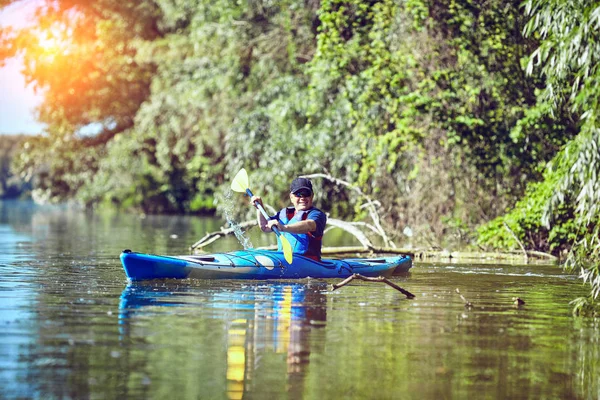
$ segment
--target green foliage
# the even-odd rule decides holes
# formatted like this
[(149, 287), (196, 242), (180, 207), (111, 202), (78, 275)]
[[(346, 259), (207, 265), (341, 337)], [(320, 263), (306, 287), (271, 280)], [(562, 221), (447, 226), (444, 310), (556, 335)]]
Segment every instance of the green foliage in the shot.
[[(20, 53), (24, 60), (24, 74), (27, 80), (44, 93), (44, 101), (38, 109), (38, 119), (48, 125), (45, 137), (28, 140), (26, 154), (17, 162), (22, 176), (34, 179), (35, 194), (39, 200), (60, 201), (75, 198), (80, 190), (92, 182), (100, 160), (106, 156), (104, 146), (114, 135), (131, 127), (136, 110), (149, 94), (149, 83), (154, 71), (153, 65), (141, 65), (135, 61), (135, 41), (156, 38), (157, 9), (152, 1), (126, 2), (111, 0), (92, 2), (55, 1), (50, 4), (40, 3), (34, 23), (18, 30), (0, 30), (0, 39), (9, 50), (0, 54), (2, 58)], [(97, 134), (86, 133), (90, 123)]]
[[(569, 121), (565, 118), (556, 118), (568, 109), (576, 115), (572, 120), (581, 119), (578, 124), (570, 123), (577, 135), (559, 150), (547, 167), (543, 182), (532, 186), (525, 197), (510, 213), (482, 229), (482, 241), (503, 246), (510, 245), (500, 232), (499, 222), (506, 220), (513, 221), (520, 236), (546, 235), (548, 246), (551, 250), (562, 247), (568, 250), (565, 267), (571, 271), (578, 271), (580, 275), (591, 287), (590, 299), (575, 300), (575, 313), (592, 313), (600, 292), (600, 226), (600, 182), (598, 178), (600, 171), (600, 154), (598, 147), (600, 132), (598, 125), (600, 113), (599, 103), (600, 97), (596, 89), (600, 74), (598, 66), (598, 45), (600, 37), (595, 27), (600, 17), (600, 10), (595, 2), (585, 1), (576, 3), (554, 0), (550, 1), (530, 0), (525, 2), (525, 9), (530, 19), (525, 30), (526, 35), (540, 40), (540, 45), (532, 54), (527, 64), (527, 71), (531, 74), (538, 69), (545, 80), (545, 87), (538, 93), (537, 104), (527, 112), (525, 117), (513, 132), (515, 137), (519, 136), (525, 127), (531, 127), (530, 117), (536, 118), (538, 114), (550, 115), (557, 121)], [(528, 205), (534, 205), (533, 211), (525, 219), (520, 211), (529, 211)]]
[(517, 249), (518, 245), (511, 231), (516, 235), (519, 240), (526, 248), (549, 252), (559, 255), (565, 250), (568, 243), (573, 243), (580, 233), (579, 227), (573, 221), (573, 208), (565, 204), (557, 211), (556, 216), (558, 223), (549, 228), (542, 225), (542, 220), (548, 199), (554, 191), (557, 183), (560, 178), (559, 174), (552, 174), (548, 172), (543, 181), (529, 185), (528, 189), (524, 197), (510, 210), (505, 214), (482, 226), (478, 230), (479, 236), (478, 240), (480, 245), (490, 246), (494, 248), (507, 249)]
[[(564, 113), (557, 116), (540, 107), (533, 112), (528, 112), (536, 102), (541, 81), (525, 76), (520, 62), (534, 48), (535, 42), (520, 36), (526, 21), (519, 8), (519, 2), (413, 1), (402, 4), (390, 1), (367, 3), (357, 1), (323, 1), (319, 14), (321, 22), (317, 51), (309, 66), (310, 85), (309, 128), (312, 135), (323, 125), (331, 137), (340, 135), (353, 151), (345, 150), (351, 161), (333, 174), (360, 183), (366, 192), (375, 195), (386, 205), (397, 229), (407, 223), (418, 224), (423, 219), (447, 221), (461, 219), (471, 226), (481, 221), (482, 216), (494, 217), (523, 194), (527, 180), (541, 178), (541, 169), (574, 132), (573, 126), (564, 123)], [(481, 212), (474, 214), (472, 204), (475, 197)], [(338, 133), (338, 120), (346, 120), (344, 130)], [(473, 181), (477, 182), (477, 196), (473, 195)], [(438, 191), (437, 196), (431, 194), (432, 188)]]
[(74, 194), (93, 179), (96, 164), (101, 156), (103, 150), (94, 147), (86, 148), (85, 152), (81, 152), (81, 145), (77, 141), (60, 139), (55, 141), (51, 137), (38, 136), (28, 138), (22, 142), (19, 154), (13, 161), (15, 168), (19, 173), (21, 178), (33, 183), (32, 195), (34, 200), (42, 202), (58, 202), (64, 200), (67, 193)]
[[(124, 61), (138, 72), (128, 74), (133, 92), (141, 93), (133, 107), (124, 107), (114, 86), (97, 83), (128, 117), (129, 125), (123, 124), (86, 140), (73, 140), (80, 145), (64, 145), (68, 140), (49, 141), (59, 159), (44, 157), (41, 151), (33, 156), (30, 170), (46, 168), (53, 163), (73, 164), (76, 155), (120, 132), (124, 145), (102, 145), (88, 164), (73, 172), (87, 176), (83, 183), (47, 182), (54, 199), (77, 197), (86, 203), (136, 204), (146, 211), (186, 212), (193, 198), (211, 199), (218, 185), (244, 165), (261, 171), (255, 182), (283, 203), (282, 189), (293, 175), (321, 170), (351, 182), (358, 182), (367, 193), (374, 194), (387, 206), (392, 219), (418, 204), (420, 194), (415, 197), (413, 187), (425, 187), (432, 177), (431, 165), (458, 166), (450, 169), (444, 185), (460, 195), (439, 197), (446, 203), (437, 209), (456, 209), (471, 196), (455, 178), (479, 167), (479, 180), (505, 192), (519, 192), (518, 183), (548, 157), (538, 146), (522, 149), (521, 142), (534, 143), (531, 134), (510, 132), (527, 101), (515, 93), (528, 86), (516, 66), (509, 63), (523, 38), (510, 36), (521, 24), (516, 8), (457, 1), (447, 3), (412, 1), (405, 4), (388, 1), (324, 1), (319, 8), (318, 33), (315, 37), (315, 10), (293, 1), (285, 4), (213, 2), (209, 1), (139, 3), (144, 19), (130, 19), (137, 8), (119, 7), (109, 1), (96, 5), (107, 12), (98, 17), (81, 4), (72, 4), (103, 36), (89, 34), (80, 38), (98, 46), (102, 38), (128, 51), (106, 61), (118, 71)], [(108, 107), (99, 106), (98, 92), (89, 92), (89, 103), (81, 102), (72, 110), (57, 105), (50, 131), (52, 138), (74, 137), (77, 127), (86, 122), (120, 121)], [(360, 204), (348, 204), (348, 195), (323, 183), (324, 205), (345, 216)], [(127, 194), (117, 179), (120, 169), (125, 167), (131, 183), (146, 182), (150, 187)], [(40, 78), (40, 84), (59, 92), (67, 81)], [(140, 33), (128, 41), (123, 32), (126, 28)], [(415, 203), (398, 202), (398, 196), (415, 198)], [(83, 70), (68, 79), (85, 81)], [(144, 196), (161, 205), (154, 207), (139, 199)], [(66, 8), (51, 15), (60, 20)], [(42, 73), (40, 69), (28, 71), (34, 77)], [(133, 89), (145, 85), (148, 92)], [(433, 39), (438, 35), (446, 35), (444, 40)], [(132, 158), (126, 163), (114, 159)], [(50, 170), (63, 170), (60, 164)], [(509, 47), (502, 44), (510, 37)]]
[[(102, 65), (116, 71), (137, 68), (128, 86), (115, 77), (125, 91), (98, 80), (103, 98), (113, 100), (128, 117), (129, 125), (122, 124), (83, 140), (76, 132), (80, 123), (112, 121), (109, 107), (100, 106), (99, 92), (92, 92), (70, 111), (57, 105), (49, 135), (54, 139), (32, 149), (26, 171), (62, 171), (85, 179), (65, 179), (52, 173), (39, 181), (47, 198), (77, 198), (84, 203), (136, 207), (148, 212), (187, 212), (206, 208), (214, 198), (221, 205), (222, 187), (242, 166), (246, 166), (268, 202), (279, 205), (287, 202), (285, 189), (293, 175), (321, 171), (357, 184), (382, 203), (387, 222), (400, 232), (406, 224), (431, 226), (441, 235), (448, 221), (462, 220), (468, 227), (497, 214), (522, 190), (522, 181), (534, 175), (552, 151), (540, 141), (562, 143), (569, 136), (555, 134), (561, 125), (539, 138), (550, 122), (546, 113), (532, 113), (519, 122), (528, 104), (534, 103), (536, 82), (524, 76), (520, 68), (522, 17), (513, 3), (456, 1), (323, 1), (316, 10), (302, 2), (271, 3), (255, 2), (162, 1), (138, 4), (143, 19), (131, 19), (137, 7), (119, 7), (107, 0), (96, 5), (106, 11), (98, 15), (84, 4), (70, 3), (97, 32), (80, 38), (76, 43), (90, 43), (96, 50), (102, 41), (124, 49)], [(365, 213), (344, 190), (324, 181), (320, 183), (321, 205), (335, 216), (361, 216)], [(68, 78), (40, 81), (59, 94)], [(134, 107), (122, 107), (122, 93), (139, 93)], [(87, 79), (82, 68), (69, 78), (74, 82)], [(74, 162), (81, 154), (91, 152), (86, 165)], [(128, 38), (122, 33), (125, 28), (139, 33)], [(475, 197), (479, 203), (475, 213), (469, 203)], [(67, 9), (62, 11), (49, 14), (61, 18)], [(33, 79), (42, 71), (30, 70)]]
[[(41, 86), (47, 89), (48, 99), (40, 112), (41, 119), (50, 121), (49, 137), (31, 141), (27, 156), (20, 164), (24, 176), (41, 176), (36, 182), (43, 198), (55, 200), (77, 198), (87, 204), (108, 204), (124, 207), (136, 207), (148, 212), (183, 212), (213, 209), (214, 192), (224, 179), (224, 141), (235, 129), (237, 120), (252, 110), (255, 99), (269, 82), (280, 76), (295, 75), (299, 65), (312, 53), (310, 9), (304, 10), (299, 3), (272, 4), (198, 1), (194, 2), (161, 1), (122, 5), (108, 0), (92, 6), (82, 2), (57, 3), (58, 8), (43, 11), (43, 18), (51, 23), (74, 29), (85, 23), (91, 28), (72, 37), (69, 50), (79, 52), (78, 65), (70, 68), (71, 59), (62, 59), (24, 71)], [(103, 127), (100, 133), (84, 137), (77, 129), (91, 122)], [(94, 77), (96, 91), (84, 89), (85, 96), (67, 90), (90, 84), (90, 77)], [(65, 90), (72, 96), (78, 94), (77, 101), (68, 104), (54, 100), (63, 99)], [(63, 18), (74, 9), (81, 17), (70, 24)], [(74, 71), (71, 75), (46, 72), (61, 66)], [(21, 43), (36, 32), (24, 31), (13, 43)], [(99, 65), (83, 62), (93, 53), (98, 59)], [(35, 48), (24, 52), (30, 58), (36, 57)], [(111, 73), (118, 71), (127, 81)], [(86, 162), (76, 162), (82, 155)]]
[(527, 9), (533, 16), (527, 28), (527, 34), (538, 34), (542, 39), (542, 44), (532, 56), (528, 67), (531, 72), (538, 64), (547, 83), (543, 96), (555, 106), (566, 103), (581, 116), (582, 122), (578, 136), (557, 155), (550, 168), (561, 177), (549, 199), (543, 221), (548, 225), (561, 224), (556, 220), (557, 210), (574, 198), (574, 223), (578, 225), (581, 233), (574, 242), (567, 260), (567, 268), (579, 270), (583, 280), (591, 285), (591, 298), (597, 300), (600, 294), (600, 193), (600, 154), (598, 147), (600, 136), (600, 96), (596, 90), (600, 75), (598, 46), (600, 35), (596, 28), (600, 15), (600, 10), (595, 2), (586, 1), (575, 4), (556, 1), (539, 2), (531, 0), (526, 3)]
[(554, 159), (549, 168), (559, 174), (560, 178), (548, 204), (544, 218), (545, 225), (551, 224), (557, 207), (565, 203), (567, 196), (576, 198), (576, 214), (577, 222), (589, 225), (600, 217), (600, 182), (597, 175), (600, 170), (600, 154), (598, 150), (598, 142), (600, 138), (598, 123), (600, 116), (599, 95), (596, 88), (600, 73), (598, 62), (598, 42), (600, 36), (594, 27), (600, 17), (600, 10), (595, 2), (585, 1), (578, 5), (556, 1), (543, 2), (531, 0), (526, 2), (526, 9), (532, 16), (526, 30), (527, 35), (538, 35), (542, 40), (540, 47), (533, 53), (527, 67), (529, 72), (533, 72), (535, 67), (539, 66), (541, 75), (546, 76), (546, 86), (542, 95), (543, 100), (549, 102), (556, 108), (565, 103), (574, 111), (581, 115), (581, 124), (578, 136), (567, 145)]
[(402, 41), (397, 39), (408, 33), (410, 22), (404, 18), (401, 7), (391, 1), (383, 1), (368, 5), (360, 1), (324, 1), (320, 11), (321, 24), (317, 52), (310, 66), (311, 86), (311, 123), (315, 125), (327, 123), (330, 117), (325, 111), (329, 103), (348, 112), (341, 117), (347, 120), (345, 137), (360, 151), (354, 158), (361, 161), (354, 165), (348, 177), (356, 179), (363, 185), (369, 186), (374, 190), (378, 185), (379, 175), (388, 175), (394, 171), (405, 177), (413, 167), (405, 160), (413, 157), (408, 153), (414, 149), (422, 133), (413, 123), (419, 113), (414, 109), (427, 100), (417, 92), (418, 86), (412, 76), (418, 73), (414, 60), (415, 56), (410, 40)]
[(25, 195), (25, 192), (29, 190), (29, 187), (19, 177), (14, 174), (11, 166), (13, 160), (17, 155), (20, 148), (20, 143), (25, 140), (25, 135), (2, 135), (0, 142), (0, 198), (16, 198)]
[(432, 108), (435, 118), (448, 133), (448, 145), (459, 144), (468, 160), (473, 163), (489, 182), (500, 184), (498, 196), (508, 195), (515, 198), (523, 194), (526, 181), (541, 179), (541, 169), (552, 156), (575, 132), (573, 128), (564, 123), (568, 118), (563, 112), (558, 119), (548, 113), (548, 109), (538, 108), (535, 113), (529, 111), (536, 103), (541, 80), (527, 77), (521, 67), (521, 61), (535, 48), (536, 42), (512, 33), (522, 31), (527, 21), (520, 8), (520, 1), (469, 2), (452, 1), (448, 2), (433, 2), (431, 13), (438, 16), (436, 30), (447, 36), (451, 46), (445, 53), (452, 62), (450, 68), (439, 70), (434, 76), (435, 85), (439, 90)]

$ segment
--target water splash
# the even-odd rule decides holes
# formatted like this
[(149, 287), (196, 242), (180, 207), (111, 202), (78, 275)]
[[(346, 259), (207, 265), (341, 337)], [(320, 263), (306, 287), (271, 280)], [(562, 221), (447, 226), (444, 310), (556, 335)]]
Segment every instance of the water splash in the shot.
[(228, 189), (225, 195), (224, 207), (223, 209), (225, 217), (229, 225), (233, 230), (235, 236), (244, 249), (254, 249), (253, 245), (250, 240), (245, 234), (245, 233), (233, 217), (234, 213), (233, 208), (234, 207), (233, 200), (233, 191)]

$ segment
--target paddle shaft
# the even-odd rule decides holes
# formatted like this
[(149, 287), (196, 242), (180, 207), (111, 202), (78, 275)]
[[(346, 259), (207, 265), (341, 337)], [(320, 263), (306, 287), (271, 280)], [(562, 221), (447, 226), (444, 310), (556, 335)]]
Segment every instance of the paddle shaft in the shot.
[[(258, 209), (267, 221), (268, 220), (270, 219), (269, 215), (268, 215), (261, 204), (257, 202), (255, 202), (255, 204)], [(278, 236), (282, 235), (281, 234), (281, 233), (277, 227), (273, 226), (271, 229)], [(249, 188), (246, 188), (246, 193), (248, 196), (253, 197), (253, 194)]]

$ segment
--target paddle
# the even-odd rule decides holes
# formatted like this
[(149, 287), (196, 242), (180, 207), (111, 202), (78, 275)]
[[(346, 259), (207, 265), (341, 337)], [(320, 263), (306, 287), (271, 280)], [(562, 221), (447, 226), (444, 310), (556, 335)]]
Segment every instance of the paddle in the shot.
[[(249, 182), (248, 175), (245, 169), (243, 167), (236, 175), (233, 180), (231, 185), (231, 189), (236, 192), (245, 193), (252, 198), (253, 194), (249, 188)], [(291, 265), (293, 258), (291, 244), (285, 236), (281, 235), (281, 233), (277, 227), (273, 226), (272, 229), (273, 231), (278, 237), (281, 242), (284, 255), (286, 261)], [(260, 203), (256, 202), (256, 206), (261, 213), (267, 220), (270, 218)]]

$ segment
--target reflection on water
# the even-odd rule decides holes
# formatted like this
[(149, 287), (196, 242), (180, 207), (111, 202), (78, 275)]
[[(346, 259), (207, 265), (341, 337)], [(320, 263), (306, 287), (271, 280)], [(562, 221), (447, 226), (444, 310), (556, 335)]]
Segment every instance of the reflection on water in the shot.
[[(165, 254), (185, 254), (190, 243), (221, 226), (223, 221), (203, 218), (130, 215), (82, 212), (64, 207), (40, 207), (27, 203), (0, 201), (0, 398), (70, 399), (89, 398), (191, 399), (288, 398), (381, 398), (436, 399), (440, 398), (589, 399), (600, 397), (600, 329), (598, 320), (572, 318), (570, 300), (588, 292), (578, 279), (551, 265), (439, 264), (417, 263), (409, 276), (392, 278), (417, 296), (413, 301), (384, 285), (356, 281), (332, 293), (325, 282), (304, 280), (292, 282), (204, 281), (162, 281), (128, 284), (117, 255), (125, 248)], [(223, 241), (214, 251), (230, 250), (240, 244)], [(256, 247), (270, 235), (250, 232)], [(512, 297), (521, 297), (526, 303), (521, 308), (513, 305)], [(474, 305), (466, 309), (455, 288)]]
[[(196, 302), (188, 303), (191, 296), (203, 296), (202, 307), (219, 310), (218, 316), (208, 311), (210, 318), (209, 323), (214, 323), (215, 318), (221, 319), (225, 316), (223, 323), (226, 337), (226, 368), (225, 372), (227, 397), (231, 399), (241, 399), (253, 390), (249, 383), (260, 370), (262, 355), (269, 354), (285, 355), (287, 377), (286, 391), (302, 395), (303, 381), (310, 357), (310, 342), (309, 337), (312, 330), (325, 327), (326, 315), (326, 297), (323, 292), (327, 290), (326, 283), (315, 282), (310, 284), (287, 283), (255, 284), (244, 283), (241, 289), (224, 291), (200, 290), (195, 286), (180, 286), (174, 292), (168, 286), (131, 283), (123, 290), (119, 308), (119, 323), (121, 334), (121, 340), (135, 341), (144, 337), (135, 338), (137, 319), (142, 320), (152, 313), (156, 314), (161, 312), (160, 307), (176, 307), (199, 306)], [(179, 312), (171, 309), (172, 314)], [(142, 336), (146, 330), (141, 329)]]
[[(0, 222), (0, 274), (2, 278), (0, 282), (0, 329), (2, 340), (0, 340), (0, 383), (2, 383), (2, 389), (10, 393), (17, 393), (23, 397), (32, 396), (34, 392), (18, 384), (19, 376), (22, 372), (17, 368), (21, 354), (20, 349), (27, 349), (34, 338), (22, 334), (22, 326), (30, 323), (32, 317), (31, 304), (34, 299), (34, 292), (28, 277), (31, 273), (27, 267), (28, 255), (25, 249), (30, 241), (29, 236), (18, 234), (9, 226)], [(19, 274), (15, 273), (15, 268), (20, 268)]]

